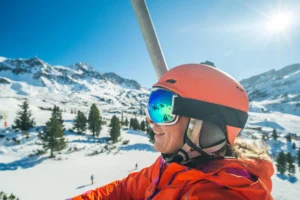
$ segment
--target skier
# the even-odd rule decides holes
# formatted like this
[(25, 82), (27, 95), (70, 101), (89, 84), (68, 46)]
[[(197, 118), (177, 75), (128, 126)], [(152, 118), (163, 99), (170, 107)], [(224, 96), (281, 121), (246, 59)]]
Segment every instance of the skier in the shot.
[(92, 174), (90, 178), (91, 178), (91, 184), (94, 184), (94, 176)]
[(139, 168), (138, 167), (138, 163), (135, 164), (135, 169)]
[[(133, 172), (123, 179), (111, 183), (73, 198), (71, 200), (87, 200), (126, 199), (130, 200), (147, 199), (157, 200), (162, 199), (195, 199), (199, 200), (214, 199), (232, 200), (237, 199), (258, 199), (271, 200), (272, 183), (270, 178), (274, 172), (272, 162), (265, 149), (258, 148), (254, 145), (236, 138), (246, 123), (248, 116), (248, 97), (242, 86), (234, 79), (222, 71), (210, 66), (201, 64), (187, 64), (176, 67), (165, 73), (153, 87), (148, 100), (147, 115), (155, 133), (155, 142), (154, 146), (157, 151), (161, 152), (161, 156), (150, 166), (138, 172)], [(153, 106), (161, 104), (165, 105), (154, 111)]]

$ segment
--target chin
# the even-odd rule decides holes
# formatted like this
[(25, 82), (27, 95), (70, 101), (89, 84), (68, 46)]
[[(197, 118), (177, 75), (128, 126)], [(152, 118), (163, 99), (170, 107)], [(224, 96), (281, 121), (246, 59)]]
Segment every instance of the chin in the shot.
[(163, 148), (160, 147), (162, 146), (160, 146), (155, 143), (154, 144), (154, 149), (159, 152), (162, 153), (164, 153), (165, 152)]

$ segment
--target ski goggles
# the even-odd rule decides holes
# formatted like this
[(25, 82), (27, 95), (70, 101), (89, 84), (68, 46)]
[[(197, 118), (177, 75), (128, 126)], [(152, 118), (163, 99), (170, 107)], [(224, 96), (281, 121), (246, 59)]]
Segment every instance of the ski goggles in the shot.
[(211, 122), (216, 124), (226, 132), (226, 126), (230, 126), (240, 128), (244, 128), (247, 121), (248, 115), (246, 112), (225, 106), (218, 104), (211, 103), (199, 100), (182, 97), (175, 93), (167, 89), (161, 88), (152, 88), (149, 98), (147, 106), (146, 111), (147, 116), (150, 122), (160, 125), (172, 125), (177, 123), (179, 116), (183, 116), (187, 117)]
[(147, 116), (151, 122), (161, 125), (172, 125), (177, 123), (179, 116), (172, 113), (173, 112), (174, 98), (178, 96), (178, 95), (166, 89), (158, 88), (152, 88), (149, 98), (147, 106), (146, 111)]

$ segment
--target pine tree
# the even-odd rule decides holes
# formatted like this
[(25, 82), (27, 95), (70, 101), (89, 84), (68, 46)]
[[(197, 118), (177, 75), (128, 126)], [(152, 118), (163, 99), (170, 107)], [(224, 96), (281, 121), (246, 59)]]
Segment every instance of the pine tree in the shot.
[(297, 152), (297, 157), (298, 163), (298, 167), (300, 167), (300, 147)]
[(117, 142), (118, 138), (120, 135), (120, 128), (121, 128), (119, 119), (114, 115), (111, 120), (110, 125), (111, 129), (110, 130), (110, 136), (113, 142), (113, 143)]
[(286, 156), (286, 158), (288, 165), (287, 169), (288, 173), (289, 176), (293, 176), (295, 174), (295, 170), (294, 159), (289, 151)]
[(291, 142), (291, 138), (292, 139), (290, 134), (289, 133), (286, 137), (287, 142)]
[(63, 125), (62, 112), (59, 107), (55, 105), (52, 111), (52, 118), (56, 118), (63, 127)]
[(140, 125), (140, 127), (141, 131), (145, 131), (145, 121), (143, 120)]
[(120, 122), (122, 126), (124, 125), (123, 114), (123, 110), (121, 113), (121, 122)]
[(91, 108), (90, 109), (89, 117), (88, 118), (89, 130), (91, 131), (93, 136), (99, 136), (101, 129), (101, 119), (100, 112), (96, 105), (97, 104), (92, 104)]
[(15, 125), (13, 125), (13, 128), (16, 129), (20, 129), (24, 131), (27, 131), (34, 126), (35, 123), (33, 118), (32, 117), (31, 111), (29, 110), (29, 106), (27, 101), (28, 100), (24, 101), (22, 105), (19, 105), (20, 109), (21, 108), (17, 113), (17, 118), (15, 120)]
[(138, 120), (136, 119), (138, 118), (134, 118), (132, 121), (132, 129), (135, 130), (140, 130), (140, 125)]
[(0, 194), (0, 200), (19, 200), (19, 198), (18, 198), (13, 194), (11, 194), (9, 195), (1, 191)]
[(285, 173), (287, 169), (286, 162), (286, 157), (283, 151), (281, 151), (277, 157), (276, 160), (277, 164), (276, 162), (277, 171), (278, 171), (282, 174), (284, 174)]
[(129, 128), (133, 129), (133, 118), (130, 118)]
[(127, 118), (126, 117), (124, 124), (127, 128), (129, 123)]
[(272, 136), (274, 140), (277, 140), (278, 136), (276, 129), (273, 129), (273, 131)]
[(145, 129), (146, 133), (148, 133), (150, 128), (150, 127), (147, 117), (145, 120)]
[(80, 111), (79, 112), (78, 110), (77, 115), (74, 121), (74, 129), (77, 130), (78, 133), (84, 133), (86, 131), (87, 127), (87, 119), (84, 114)]
[(64, 136), (64, 132), (63, 127), (59, 120), (55, 117), (51, 117), (49, 121), (47, 122), (45, 127), (44, 129), (44, 133), (40, 135), (41, 140), (42, 138), (43, 144), (43, 148), (46, 150), (50, 149), (50, 157), (54, 157), (53, 151), (59, 151), (65, 148), (66, 144)]
[(149, 141), (152, 143), (156, 142), (155, 141), (155, 137), (154, 139), (155, 134), (153, 130), (150, 128), (149, 128), (147, 132), (147, 133), (149, 137)]
[(136, 128), (136, 130), (141, 130), (140, 124), (137, 118), (135, 118)]

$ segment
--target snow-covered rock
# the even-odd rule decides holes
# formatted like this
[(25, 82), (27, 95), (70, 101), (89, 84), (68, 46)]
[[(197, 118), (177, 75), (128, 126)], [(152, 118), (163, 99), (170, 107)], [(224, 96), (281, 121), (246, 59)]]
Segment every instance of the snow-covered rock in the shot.
[(300, 64), (293, 64), (276, 71), (274, 69), (264, 73), (242, 80), (241, 83), (244, 87), (249, 95), (249, 99), (251, 102), (250, 107), (252, 111), (259, 112), (268, 112), (277, 111), (296, 115), (300, 116)]

